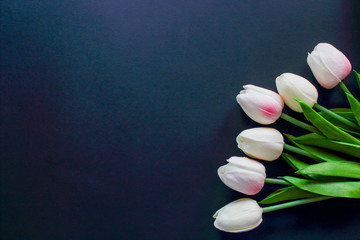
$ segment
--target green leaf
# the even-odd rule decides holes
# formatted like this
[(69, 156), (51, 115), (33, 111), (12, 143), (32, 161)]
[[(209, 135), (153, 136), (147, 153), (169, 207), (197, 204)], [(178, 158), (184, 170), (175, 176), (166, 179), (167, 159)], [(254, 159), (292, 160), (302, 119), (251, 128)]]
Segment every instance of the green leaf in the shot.
[(352, 112), (350, 108), (330, 108), (332, 109), (328, 109), (336, 113), (341, 114), (348, 114), (352, 113)]
[(314, 156), (315, 156), (314, 160), (321, 159), (319, 160), (327, 162), (338, 161), (345, 161), (347, 160), (339, 156), (324, 150), (320, 148), (315, 147), (301, 144), (297, 144), (297, 146)]
[[(331, 123), (342, 130), (352, 134), (359, 135), (360, 135), (360, 133), (356, 132), (356, 130), (348, 125), (343, 123), (331, 115), (324, 113), (326, 112), (320, 111), (319, 114)], [(332, 110), (330, 110), (330, 111), (335, 113), (343, 118), (356, 124), (356, 121), (354, 116), (350, 109), (350, 114), (348, 111), (347, 113), (343, 112), (339, 113), (340, 112), (335, 112)]]
[(307, 152), (311, 155), (310, 157), (314, 160), (319, 162), (328, 161), (345, 161), (347, 160), (339, 156), (328, 151), (323, 150), (323, 149), (307, 145), (301, 144), (294, 140), (297, 138), (288, 134), (284, 134), (290, 141), (298, 147)]
[(332, 111), (345, 118), (346, 118), (351, 121), (356, 122), (355, 116), (354, 115), (351, 109), (349, 108), (335, 108), (333, 109), (329, 109)]
[(261, 204), (272, 204), (274, 203), (286, 201), (298, 199), (313, 197), (317, 197), (322, 196), (311, 192), (305, 191), (296, 187), (292, 186), (288, 187), (279, 189), (272, 193), (264, 199), (259, 202)]
[(294, 157), (289, 154), (285, 153), (281, 153), (283, 154), (281, 155), (284, 159), (292, 168), (296, 170), (296, 171), (309, 166), (309, 164), (303, 162)]
[(353, 70), (354, 73), (359, 87), (360, 89), (360, 74), (358, 73), (356, 72), (358, 71)]
[(347, 161), (343, 162), (327, 162), (315, 164), (309, 166), (299, 170), (295, 173), (308, 175), (310, 174), (314, 174), (324, 176), (342, 177), (347, 178), (355, 178), (360, 179), (360, 163), (354, 162)]
[(322, 195), (334, 197), (358, 198), (360, 198), (360, 181), (345, 181), (341, 182), (333, 181), (324, 182), (298, 178), (295, 177), (285, 176), (283, 179), (287, 181), (291, 184), (303, 190)]
[[(303, 154), (301, 155), (306, 156), (318, 162), (322, 162), (324, 161), (320, 158), (316, 157), (316, 156), (311, 154), (307, 152), (301, 148), (300, 149), (300, 144), (294, 141), (295, 138), (297, 138), (293, 136), (285, 133), (282, 134), (287, 137), (291, 142), (293, 144), (302, 151), (306, 152), (306, 155), (301, 153), (298, 154)], [(288, 149), (287, 144), (284, 145), (284, 150), (287, 149)], [(296, 153), (297, 152), (290, 149), (288, 150), (292, 151)]]
[[(335, 120), (335, 122), (329, 121), (332, 123), (335, 125), (337, 125), (334, 123), (340, 124), (343, 128), (352, 130), (353, 131), (360, 131), (360, 128), (357, 123), (355, 123), (328, 109), (316, 103), (315, 103), (313, 107), (314, 109), (318, 109), (319, 110), (323, 113), (322, 115), (326, 120), (326, 115), (331, 118)], [(346, 88), (342, 82), (341, 86), (343, 86)], [(348, 93), (346, 91), (346, 94), (351, 94), (350, 92)]]
[(353, 135), (354, 136), (358, 138), (360, 137), (360, 132), (358, 132), (348, 129), (342, 128), (344, 127), (339, 127), (339, 129)]
[[(314, 133), (310, 133), (299, 137), (294, 138), (293, 141), (299, 144), (302, 144), (316, 146), (335, 151), (347, 154), (355, 157), (360, 158), (360, 145), (331, 140), (328, 139), (323, 136)], [(355, 159), (349, 159), (352, 160), (357, 160)]]
[(351, 107), (351, 109), (355, 117), (356, 121), (358, 124), (359, 126), (360, 124), (360, 104), (357, 100), (352, 94), (346, 93), (346, 95), (348, 99), (349, 103)]
[[(319, 114), (331, 123), (337, 127), (341, 130), (353, 135), (353, 136), (360, 137), (360, 132), (357, 131), (357, 130), (350, 126), (341, 122), (335, 118), (321, 111)], [(343, 118), (347, 119), (347, 120), (352, 122), (355, 124), (357, 124), (354, 114), (352, 112), (350, 113), (341, 113), (335, 112), (335, 113)]]
[(351, 135), (341, 130), (337, 127), (328, 121), (318, 113), (312, 109), (309, 105), (301, 101), (298, 101), (300, 104), (303, 110), (303, 112), (305, 116), (308, 120), (309, 121), (328, 138), (333, 140), (337, 140), (350, 143), (359, 144), (360, 144), (360, 140), (359, 140)]

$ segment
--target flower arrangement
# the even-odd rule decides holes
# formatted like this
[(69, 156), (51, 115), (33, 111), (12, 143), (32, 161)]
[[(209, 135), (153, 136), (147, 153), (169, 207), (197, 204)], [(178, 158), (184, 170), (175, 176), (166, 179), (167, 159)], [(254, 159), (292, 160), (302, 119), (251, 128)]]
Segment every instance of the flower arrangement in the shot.
[[(349, 103), (350, 108), (340, 108), (328, 109), (317, 103), (318, 97), (318, 91), (312, 83), (303, 77), (290, 73), (284, 73), (275, 79), (277, 92), (249, 84), (237, 95), (236, 99), (243, 110), (252, 120), (264, 125), (271, 124), (281, 118), (310, 132), (301, 136), (294, 136), (287, 134), (281, 134), (278, 130), (268, 127), (260, 127), (244, 130), (236, 138), (237, 146), (249, 157), (238, 157), (234, 156), (227, 160), (227, 164), (218, 168), (218, 175), (224, 184), (234, 190), (247, 195), (254, 195), (260, 192), (265, 183), (279, 184), (280, 188), (259, 202), (249, 198), (242, 198), (225, 205), (214, 214), (216, 228), (223, 231), (237, 233), (251, 230), (261, 225), (263, 213), (337, 197), (352, 198), (360, 198), (360, 165), (359, 161), (360, 153), (360, 103), (352, 94), (342, 81), (351, 73), (352, 68), (351, 64), (345, 55), (333, 46), (327, 43), (319, 43), (307, 57), (307, 62), (314, 76), (321, 86), (327, 89), (331, 89), (339, 85), (345, 94)], [(266, 170), (263, 164), (256, 160), (274, 161), (281, 156), (294, 170), (295, 176), (282, 176), (275, 178), (266, 178)], [(308, 122), (298, 120), (288, 115), (283, 112), (284, 103), (292, 110), (303, 114)], [(353, 70), (358, 83), (360, 88), (360, 74)], [(285, 143), (283, 135), (288, 139), (289, 144)], [(258, 204), (267, 205), (262, 207)]]

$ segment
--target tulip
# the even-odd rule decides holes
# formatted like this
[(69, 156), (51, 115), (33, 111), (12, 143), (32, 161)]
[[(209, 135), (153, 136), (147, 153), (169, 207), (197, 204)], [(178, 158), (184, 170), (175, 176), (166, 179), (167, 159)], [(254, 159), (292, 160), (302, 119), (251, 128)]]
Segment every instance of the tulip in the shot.
[(309, 55), (308, 53), (307, 62), (319, 84), (323, 87), (329, 89), (333, 88), (341, 82), (351, 71), (352, 67), (350, 62), (344, 54), (340, 51), (330, 44), (326, 43), (319, 43)]
[(248, 116), (255, 121), (262, 124), (270, 124), (276, 121), (280, 117), (284, 105), (283, 101), (280, 96), (276, 93), (270, 90), (252, 85), (245, 85), (243, 90), (236, 97), (237, 101)]
[(227, 186), (236, 191), (249, 195), (253, 195), (258, 193), (263, 188), (266, 176), (265, 169), (264, 165), (259, 162), (249, 158), (245, 157), (232, 157), (227, 160), (228, 164), (221, 166), (218, 170), (218, 174), (223, 183)]
[(284, 139), (281, 133), (277, 130), (273, 128), (259, 127), (257, 128), (253, 128), (242, 131), (237, 137), (236, 140), (239, 148), (247, 155), (254, 158), (268, 161), (272, 161), (278, 158), (281, 154), (283, 150), (284, 146)]
[(317, 90), (313, 84), (306, 79), (300, 76), (290, 73), (284, 73), (276, 78), (276, 86), (277, 90), (287, 106), (293, 110), (297, 112), (302, 112), (301, 105), (294, 99), (298, 99), (312, 107), (316, 102), (317, 104), (318, 94)]
[(217, 229), (227, 232), (237, 233), (241, 232), (245, 232), (253, 229), (257, 227), (261, 224), (262, 220), (262, 215), (263, 211), (262, 210), (256, 201), (248, 198), (243, 198), (232, 202), (226, 205), (220, 209), (215, 213), (213, 217), (215, 218), (214, 225)]

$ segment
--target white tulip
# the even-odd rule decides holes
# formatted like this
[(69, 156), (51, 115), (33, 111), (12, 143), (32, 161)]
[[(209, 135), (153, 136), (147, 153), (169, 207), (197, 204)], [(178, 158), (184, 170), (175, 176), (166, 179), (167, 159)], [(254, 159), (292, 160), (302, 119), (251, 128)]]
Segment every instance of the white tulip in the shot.
[(282, 154), (284, 145), (284, 139), (281, 133), (277, 130), (273, 128), (257, 127), (258, 128), (253, 128), (242, 131), (237, 137), (236, 140), (239, 148), (247, 155), (254, 158), (268, 161), (272, 161), (277, 159)]
[(300, 76), (290, 73), (285, 73), (276, 78), (276, 84), (277, 90), (287, 106), (293, 110), (301, 113), (302, 111), (300, 104), (295, 100), (295, 98), (300, 100), (306, 103), (312, 107), (316, 102), (317, 104), (318, 94), (317, 90), (313, 84), (306, 79)]
[(321, 86), (325, 88), (330, 89), (334, 87), (340, 83), (351, 71), (352, 67), (350, 62), (344, 54), (340, 51), (330, 44), (326, 43), (319, 43), (309, 55), (308, 53), (307, 62), (313, 73), (315, 77)]
[(213, 217), (215, 218), (214, 225), (217, 229), (227, 232), (237, 233), (241, 232), (245, 232), (253, 229), (257, 227), (261, 224), (262, 220), (262, 215), (263, 211), (262, 210), (256, 201), (248, 198), (243, 198), (232, 202), (226, 205), (220, 209), (215, 213)]
[(264, 165), (259, 162), (249, 158), (245, 157), (232, 157), (227, 160), (228, 164), (221, 166), (218, 170), (218, 174), (223, 183), (227, 186), (236, 191), (249, 195), (253, 195), (258, 193), (263, 188), (266, 176), (265, 169)]
[(244, 111), (250, 118), (259, 123), (264, 124), (270, 124), (276, 121), (280, 117), (284, 105), (283, 101), (279, 95), (273, 91), (263, 88), (252, 85), (245, 85), (243, 90), (237, 95), (236, 99)]

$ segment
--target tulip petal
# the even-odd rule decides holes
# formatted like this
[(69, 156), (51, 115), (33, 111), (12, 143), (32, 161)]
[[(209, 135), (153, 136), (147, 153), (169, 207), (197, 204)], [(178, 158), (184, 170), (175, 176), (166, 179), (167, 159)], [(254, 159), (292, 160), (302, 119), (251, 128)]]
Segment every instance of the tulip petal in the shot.
[(215, 213), (213, 217), (215, 218), (214, 225), (218, 229), (223, 231), (236, 233), (249, 231), (257, 227), (261, 224), (262, 220), (262, 210), (255, 200), (247, 198), (243, 198), (232, 202), (226, 205), (220, 209)]
[(254, 158), (268, 161), (272, 161), (277, 159), (281, 154), (283, 150), (284, 143), (284, 139), (282, 135), (278, 130), (271, 128), (260, 127), (256, 128), (248, 129), (243, 131), (237, 136), (236, 140), (239, 148), (247, 155)]
[(243, 86), (246, 92), (254, 92), (266, 95), (274, 99), (279, 105), (283, 107), (284, 105), (284, 103), (280, 95), (275, 92), (268, 89), (267, 89), (260, 87), (254, 86), (256, 85), (254, 85), (248, 84)]
[(270, 124), (276, 121), (280, 116), (282, 111), (282, 107), (278, 103), (277, 101), (270, 97), (265, 95), (261, 95), (257, 93), (249, 93), (245, 94), (240, 94), (237, 96), (237, 100), (240, 105), (246, 114), (253, 120), (259, 123), (264, 124)]
[(319, 84), (325, 88), (330, 89), (334, 87), (346, 77), (351, 71), (352, 66), (350, 62), (343, 53), (330, 44), (326, 43), (319, 43), (309, 55), (308, 53), (307, 62), (310, 68)]
[(331, 45), (327, 43), (321, 43), (316, 46), (316, 50), (319, 52), (319, 56), (321, 60), (321, 61), (330, 73), (336, 77), (339, 81), (343, 80), (351, 71), (351, 65), (349, 61), (343, 53)]
[(280, 96), (276, 93), (270, 90), (252, 85), (244, 85), (244, 90), (240, 91), (240, 94), (237, 95), (236, 99), (246, 114), (253, 120), (259, 123), (264, 124), (270, 124), (276, 121), (280, 116), (284, 105), (283, 101)]
[(218, 173), (219, 177), (225, 185), (236, 191), (249, 195), (253, 195), (259, 193), (263, 187), (266, 176), (265, 168), (262, 164), (255, 160), (244, 157), (232, 157), (226, 161), (230, 162), (223, 166), (218, 169)]
[(331, 89), (335, 87), (340, 81), (335, 75), (328, 71), (328, 70), (324, 65), (323, 63), (319, 61), (320, 57), (315, 57), (319, 54), (312, 53), (314, 54), (308, 54), (307, 62), (311, 69), (313, 74), (318, 81), (321, 86), (327, 89)]
[(295, 99), (299, 99), (304, 102), (312, 106), (317, 102), (318, 97), (318, 93), (316, 88), (306, 79), (302, 77), (295, 74), (289, 73), (285, 73), (277, 77), (275, 81), (277, 89), (280, 95), (283, 99), (286, 105), (296, 112), (303, 112), (299, 104)]

